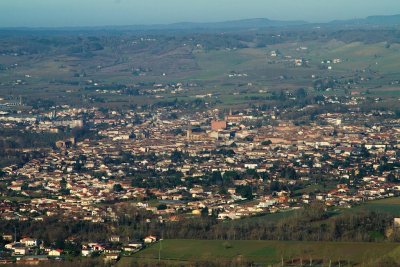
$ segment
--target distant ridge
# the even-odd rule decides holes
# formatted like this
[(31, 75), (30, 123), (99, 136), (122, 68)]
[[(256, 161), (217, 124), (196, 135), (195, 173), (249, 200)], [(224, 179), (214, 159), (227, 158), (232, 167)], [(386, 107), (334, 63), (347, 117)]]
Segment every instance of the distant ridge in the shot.
[(265, 18), (254, 18), (256, 19), (251, 19), (235, 20), (219, 22), (183, 22), (168, 24), (141, 25), (121, 26), (117, 26), (95, 27), (96, 28), (123, 30), (136, 30), (140, 31), (153, 30), (204, 30), (208, 31), (213, 30), (225, 30), (240, 29), (238, 30), (249, 29), (272, 28), (306, 25), (310, 22), (302, 21), (288, 21), (272, 20)]
[(329, 23), (327, 24), (353, 25), (364, 25), (369, 26), (367, 25), (386, 26), (399, 26), (400, 24), (400, 15), (390, 15), (386, 16), (382, 15), (383, 16), (370, 16), (366, 18), (359, 19), (343, 20), (336, 20)]
[(364, 18), (345, 20), (335, 20), (330, 22), (320, 23), (312, 23), (300, 20), (287, 21), (279, 20), (273, 20), (266, 18), (245, 19), (217, 22), (183, 22), (168, 24), (140, 25), (103, 26), (62, 27), (14, 27), (0, 28), (3, 31), (17, 31), (21, 32), (36, 31), (58, 31), (62, 32), (67, 31), (137, 31), (158, 31), (173, 30), (191, 31), (189, 30), (202, 31), (239, 30), (274, 28), (282, 28), (322, 26), (328, 27), (343, 26), (353, 26), (355, 27), (370, 26), (395, 27), (400, 26), (400, 15), (395, 15), (381, 16), (371, 16)]
[(276, 27), (280, 27), (310, 24), (305, 21), (288, 21), (272, 20), (265, 18), (256, 18), (254, 19), (249, 19), (226, 21), (222, 22), (206, 23), (192, 23), (188, 22), (180, 23), (176, 23), (163, 26), (166, 27), (179, 28), (183, 29), (198, 28), (228, 29), (235, 28), (235, 29), (242, 28), (255, 28)]
[(264, 28), (276, 27), (297, 26), (309, 24), (307, 21), (288, 21), (272, 20), (265, 18), (257, 18), (253, 19), (234, 20), (219, 22), (183, 22), (168, 24), (140, 25), (103, 26), (93, 26), (71, 27), (30, 27), (0, 28), (0, 30), (16, 30), (21, 31), (38, 30), (63, 31), (86, 30), (118, 30), (127, 31), (131, 30), (136, 31), (161, 30), (220, 30), (241, 29)]

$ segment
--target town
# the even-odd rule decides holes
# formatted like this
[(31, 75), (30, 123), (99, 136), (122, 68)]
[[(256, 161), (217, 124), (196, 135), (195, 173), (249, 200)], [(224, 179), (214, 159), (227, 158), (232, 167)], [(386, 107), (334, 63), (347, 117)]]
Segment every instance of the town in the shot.
[(66, 105), (54, 107), (52, 111), (31, 110), (28, 115), (4, 113), (0, 118), (1, 128), (20, 129), (34, 133), (78, 132), (55, 141), (52, 148), (41, 151), (40, 155), (20, 163), (1, 168), (0, 219), (10, 224), (10, 232), (3, 233), (5, 256), (1, 263), (17, 261), (23, 263), (62, 259), (73, 252), (86, 257), (92, 255), (104, 255), (105, 261), (115, 261), (161, 239), (158, 233), (120, 235), (117, 230), (108, 232), (106, 238), (80, 240), (78, 247), (74, 236), (69, 237), (60, 247), (55, 240), (40, 240), (38, 236), (23, 236), (13, 224), (28, 222), (47, 222), (51, 217), (58, 220), (98, 224), (119, 222), (128, 213), (141, 213), (143, 223), (162, 223), (182, 221), (188, 218), (209, 217), (222, 221), (294, 211), (315, 202), (322, 203), (328, 208), (347, 209), (368, 201), (400, 196), (400, 120), (391, 113), (379, 111), (363, 112), (357, 106), (366, 98), (359, 94), (338, 100), (334, 97), (324, 96), (317, 104), (307, 106), (296, 112), (305, 112), (318, 106), (339, 103), (348, 107), (351, 113), (327, 112), (316, 115), (310, 123), (303, 123), (289, 119), (285, 115), (293, 110), (265, 109), (258, 106), (239, 110), (213, 108), (188, 112), (176, 107), (158, 107), (151, 110), (139, 109), (126, 111), (96, 108), (74, 108)]

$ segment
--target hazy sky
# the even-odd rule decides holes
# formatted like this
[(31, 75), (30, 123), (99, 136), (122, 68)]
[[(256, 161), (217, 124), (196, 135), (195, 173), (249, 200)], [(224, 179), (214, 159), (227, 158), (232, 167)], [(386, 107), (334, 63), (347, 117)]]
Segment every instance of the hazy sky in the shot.
[(335, 19), (344, 19), (365, 17), (371, 15), (379, 15), (400, 14), (400, 0), (0, 0), (0, 27), (29, 26), (33, 27), (44, 26), (48, 27), (61, 26), (86, 26), (147, 24), (168, 23), (188, 21), (198, 22), (219, 21), (248, 18), (267, 18), (283, 20), (305, 20), (315, 22), (327, 21)]

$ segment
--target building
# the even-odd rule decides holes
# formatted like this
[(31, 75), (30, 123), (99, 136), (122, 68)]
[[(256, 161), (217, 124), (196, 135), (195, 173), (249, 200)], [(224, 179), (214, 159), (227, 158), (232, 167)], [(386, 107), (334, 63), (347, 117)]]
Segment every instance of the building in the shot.
[(148, 236), (144, 238), (144, 243), (149, 244), (149, 243), (153, 243), (157, 241), (157, 238), (154, 236)]
[(28, 247), (34, 247), (38, 245), (38, 243), (36, 239), (28, 238), (30, 237), (24, 237), (26, 238), (22, 238), (20, 241), (20, 243), (21, 243)]
[(215, 131), (221, 130), (225, 130), (227, 127), (227, 122), (225, 120), (221, 121), (215, 120), (213, 121), (212, 121), (211, 125), (211, 129)]
[(400, 228), (400, 218), (394, 218), (394, 225), (396, 228)]
[(54, 249), (50, 251), (49, 251), (48, 255), (54, 257), (60, 257), (63, 251), (60, 249)]

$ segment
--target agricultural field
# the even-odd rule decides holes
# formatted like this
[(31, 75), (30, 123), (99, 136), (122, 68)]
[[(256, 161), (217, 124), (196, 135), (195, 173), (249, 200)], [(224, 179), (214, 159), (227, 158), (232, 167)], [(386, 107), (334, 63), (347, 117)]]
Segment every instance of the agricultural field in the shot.
[(136, 263), (154, 263), (158, 262), (159, 256), (161, 261), (169, 266), (189, 266), (191, 262), (211, 261), (224, 262), (253, 262), (255, 266), (281, 266), (282, 260), (286, 266), (295, 265), (299, 266), (301, 262), (308, 265), (315, 266), (328, 266), (330, 262), (332, 266), (339, 266), (339, 261), (341, 266), (374, 266), (374, 261), (388, 254), (396, 256), (399, 252), (399, 245), (394, 243), (345, 243), (323, 242), (292, 242), (270, 241), (233, 241), (187, 240), (163, 240), (161, 243), (155, 244), (132, 257), (122, 258), (117, 267), (132, 266)]
[[(0, 97), (17, 96), (21, 95), (26, 103), (30, 104), (44, 99), (60, 103), (73, 105), (114, 107), (147, 104), (177, 99), (183, 101), (193, 101), (198, 95), (211, 94), (204, 101), (213, 103), (218, 106), (247, 106), (251, 103), (259, 103), (265, 100), (268, 92), (306, 88), (310, 94), (342, 95), (353, 91), (366, 92), (372, 96), (390, 99), (400, 96), (399, 71), (397, 65), (400, 59), (400, 45), (383, 41), (371, 43), (338, 41), (332, 37), (326, 40), (302, 41), (289, 39), (278, 43), (258, 46), (255, 41), (246, 41), (246, 46), (242, 47), (231, 44), (222, 38), (222, 44), (206, 46), (213, 40), (209, 35), (197, 37), (196, 42), (188, 36), (173, 38), (162, 36), (146, 39), (142, 39), (137, 36), (88, 36), (80, 38), (52, 36), (45, 35), (41, 37), (29, 37), (21, 43), (18, 37), (5, 37), (2, 43), (22, 53), (0, 53)], [(182, 83), (184, 91), (176, 93), (167, 90), (153, 94), (130, 95), (112, 90), (114, 86), (152, 90), (155, 83), (164, 85)], [(337, 82), (330, 91), (314, 91), (315, 82), (320, 79), (329, 79)], [(295, 59), (304, 61), (300, 66), (295, 65)], [(236, 41), (239, 45), (242, 33), (238, 33)], [(270, 56), (273, 50), (279, 54), (274, 57)], [(333, 64), (334, 59), (340, 60)]]
[(400, 218), (400, 197), (396, 197), (394, 198), (390, 198), (379, 200), (367, 202), (364, 204), (355, 207), (349, 210), (354, 210), (359, 211), (361, 210), (388, 213), (395, 216), (399, 216)]

